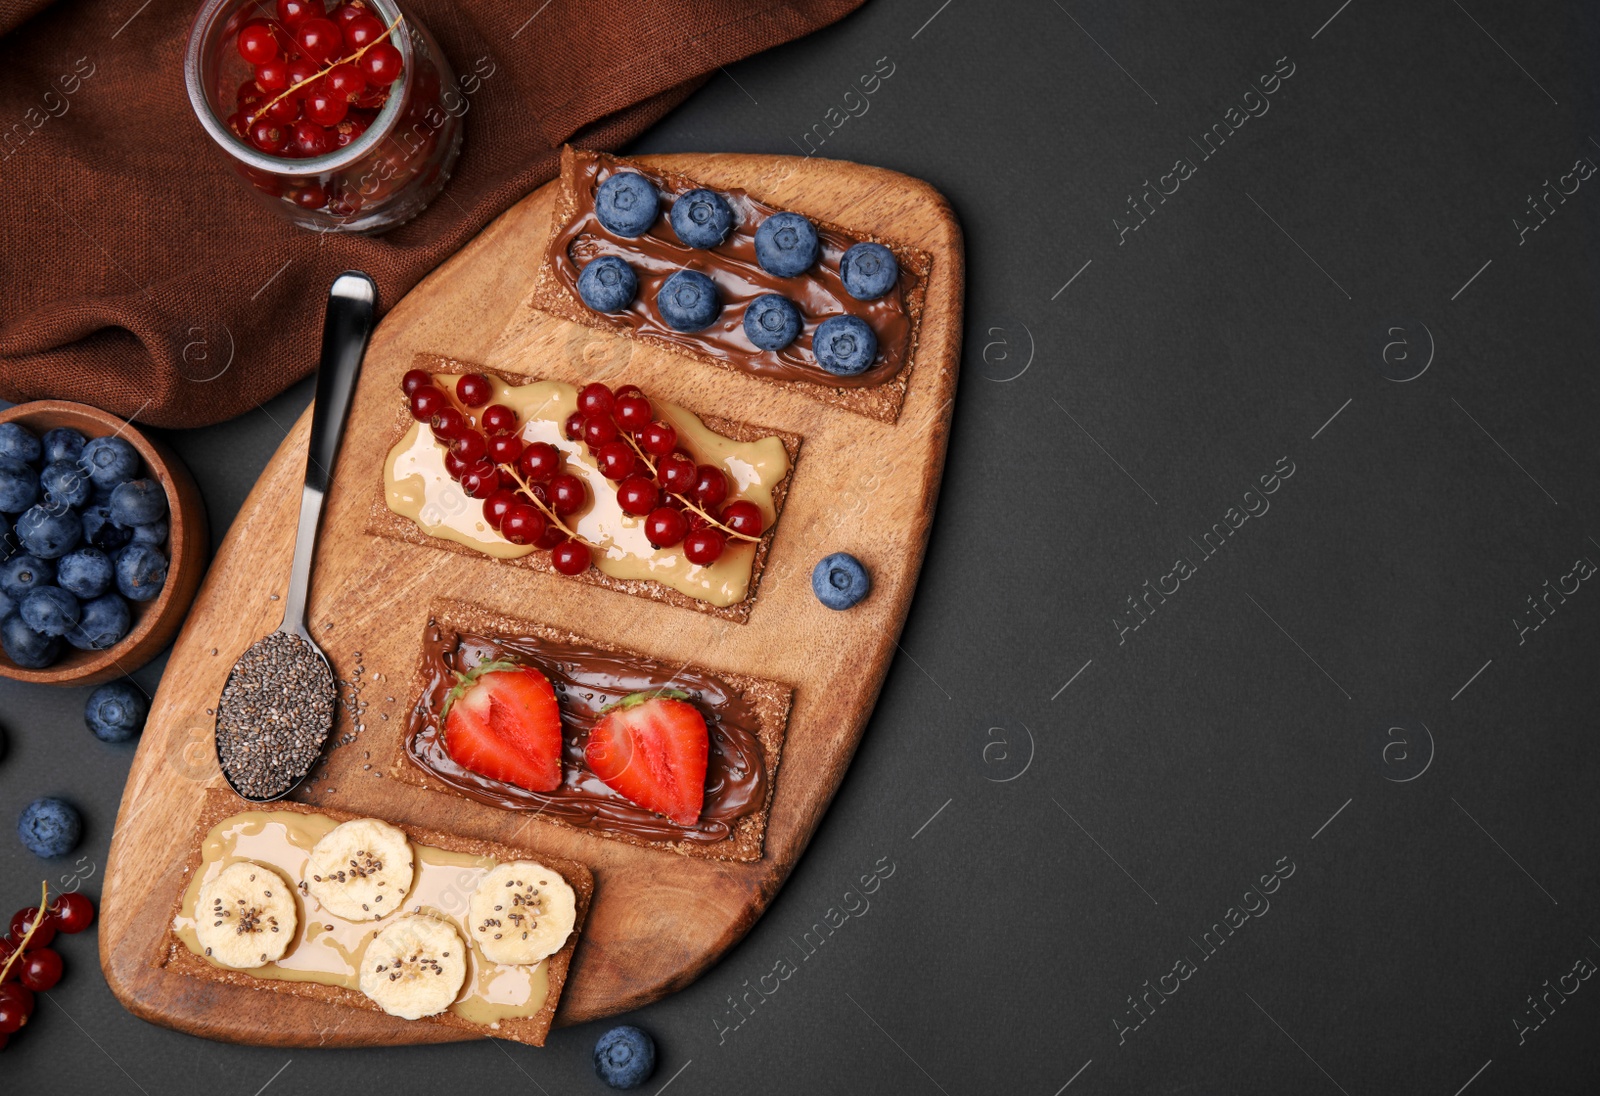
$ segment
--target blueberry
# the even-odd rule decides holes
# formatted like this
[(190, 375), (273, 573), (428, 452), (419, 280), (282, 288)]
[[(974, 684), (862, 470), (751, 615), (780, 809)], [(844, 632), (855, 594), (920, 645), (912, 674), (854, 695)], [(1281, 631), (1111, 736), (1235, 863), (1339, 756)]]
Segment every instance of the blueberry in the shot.
[(62, 637), (79, 624), (81, 608), (78, 599), (68, 592), (56, 586), (39, 586), (28, 593), (21, 601), (20, 616), (27, 626), (37, 632), (50, 637)]
[(841, 315), (826, 319), (818, 328), (813, 338), (813, 351), (820, 367), (835, 375), (850, 376), (862, 373), (870, 367), (877, 353), (877, 341), (873, 330), (863, 321), (853, 316)]
[(668, 216), (678, 238), (688, 246), (702, 249), (715, 247), (724, 242), (732, 228), (734, 217), (733, 210), (721, 195), (709, 189), (700, 188), (687, 192), (675, 200)]
[(168, 560), (160, 551), (147, 545), (133, 544), (118, 551), (113, 558), (117, 586), (120, 593), (130, 600), (141, 602), (152, 600), (159, 594), (166, 580)]
[(132, 527), (159, 520), (167, 515), (168, 507), (165, 491), (157, 481), (150, 479), (135, 479), (118, 485), (112, 492), (109, 508), (113, 522), (125, 527)]
[(25, 463), (13, 457), (0, 454), (0, 512), (15, 514), (25, 511), (38, 500), (40, 493), (39, 475)]
[(619, 1089), (637, 1088), (647, 1081), (655, 1068), (656, 1048), (651, 1036), (639, 1028), (629, 1025), (622, 1025), (609, 1030), (597, 1041), (593, 1055), (594, 1068), (602, 1081), (611, 1087)]
[(133, 530), (133, 543), (159, 546), (167, 541), (169, 534), (169, 523), (165, 518), (135, 526)]
[(108, 504), (92, 504), (82, 512), (83, 538), (88, 544), (107, 552), (112, 552), (128, 544), (134, 538), (134, 531), (117, 525), (112, 521)]
[(619, 172), (609, 177), (597, 190), (595, 198), (595, 212), (602, 225), (617, 236), (637, 237), (649, 229), (659, 213), (659, 195), (650, 180), (635, 172)]
[(803, 273), (816, 263), (819, 252), (819, 238), (815, 228), (804, 216), (789, 212), (780, 212), (767, 219), (758, 229), (755, 236), (755, 247), (758, 263), (766, 271), (779, 277), (794, 277)]
[(86, 725), (97, 738), (104, 742), (115, 743), (128, 741), (142, 731), (148, 711), (148, 702), (143, 692), (129, 679), (101, 685), (89, 697), (85, 710)]
[(19, 601), (31, 590), (37, 586), (53, 584), (56, 573), (56, 565), (50, 561), (26, 554), (18, 554), (0, 565), (0, 590)]
[(788, 299), (776, 294), (765, 294), (754, 299), (746, 309), (743, 322), (744, 331), (752, 343), (762, 350), (777, 351), (791, 344), (800, 333), (802, 322), (798, 307)]
[(883, 245), (872, 242), (854, 244), (846, 251), (840, 262), (840, 273), (846, 291), (854, 298), (865, 301), (882, 297), (892, 289), (898, 279), (898, 263), (892, 251)]
[(24, 847), (37, 856), (46, 859), (65, 855), (77, 846), (82, 832), (81, 814), (70, 804), (58, 798), (41, 798), (30, 803), (21, 814), (18, 825), (18, 835)]
[(14, 613), (0, 620), (0, 648), (17, 666), (28, 669), (43, 669), (53, 664), (60, 653), (61, 645), (60, 639), (42, 634), (29, 627), (18, 613)]
[(79, 508), (89, 501), (92, 490), (92, 482), (75, 460), (62, 460), (47, 464), (40, 474), (40, 484), (45, 502), (50, 504)]
[(834, 553), (819, 561), (812, 573), (812, 584), (815, 595), (828, 608), (842, 611), (850, 608), (867, 596), (871, 588), (871, 579), (863, 565), (854, 557), (846, 553)]
[(616, 312), (627, 308), (637, 296), (638, 280), (632, 268), (623, 260), (615, 256), (602, 256), (587, 264), (577, 282), (579, 295), (591, 309), (600, 312)]
[(46, 463), (65, 461), (76, 463), (81, 456), (87, 440), (79, 431), (66, 427), (57, 427), (47, 432), (43, 438), (43, 458)]
[(6, 514), (0, 513), (0, 561), (9, 558), (19, 547), (15, 539), (13, 526), (11, 520)]
[(93, 651), (109, 649), (127, 635), (131, 626), (131, 615), (127, 602), (117, 593), (111, 592), (83, 603), (79, 624), (65, 635), (66, 641), (76, 649)]
[(111, 588), (114, 582), (114, 572), (110, 558), (102, 551), (93, 547), (80, 547), (60, 559), (57, 565), (56, 582), (58, 586), (81, 599), (87, 600), (99, 597)]
[(85, 445), (81, 458), (83, 465), (96, 486), (109, 489), (138, 475), (140, 464), (138, 454), (131, 444), (122, 438), (107, 436), (93, 439)]
[(0, 619), (10, 615), (17, 611), (20, 604), (20, 599), (12, 596), (0, 590)]
[(30, 465), (38, 463), (42, 454), (42, 446), (39, 438), (25, 427), (15, 422), (0, 424), (0, 454)]
[(23, 548), (35, 556), (45, 559), (54, 559), (66, 554), (81, 542), (83, 534), (83, 522), (76, 511), (64, 505), (36, 504), (17, 518), (15, 526), (16, 534)]
[(682, 270), (670, 277), (658, 293), (657, 304), (663, 318), (672, 329), (684, 332), (699, 331), (711, 324), (720, 310), (721, 304), (715, 285), (706, 275), (693, 270)]

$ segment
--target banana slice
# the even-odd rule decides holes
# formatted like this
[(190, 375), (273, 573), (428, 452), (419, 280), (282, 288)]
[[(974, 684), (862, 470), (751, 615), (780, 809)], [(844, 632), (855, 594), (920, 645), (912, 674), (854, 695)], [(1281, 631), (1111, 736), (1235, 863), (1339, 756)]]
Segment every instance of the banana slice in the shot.
[(361, 991), (389, 1014), (412, 1020), (441, 1012), (456, 1000), (466, 975), (466, 947), (456, 929), (448, 922), (420, 915), (409, 915), (398, 920), (373, 938), (362, 959), (359, 983)]
[(321, 838), (312, 849), (305, 871), (305, 887), (331, 914), (351, 921), (376, 920), (401, 908), (413, 881), (413, 851), (403, 831), (377, 819), (358, 819), (340, 824)]
[(248, 861), (230, 865), (199, 889), (195, 911), (197, 939), (208, 957), (218, 964), (237, 969), (252, 969), (281, 958), (295, 937), (298, 920), (291, 884), (274, 870)]
[(558, 951), (564, 945), (575, 924), (575, 895), (562, 876), (537, 862), (517, 861), (498, 865), (485, 876), (469, 900), (469, 930), (485, 957), (493, 962), (505, 964), (532, 964)]

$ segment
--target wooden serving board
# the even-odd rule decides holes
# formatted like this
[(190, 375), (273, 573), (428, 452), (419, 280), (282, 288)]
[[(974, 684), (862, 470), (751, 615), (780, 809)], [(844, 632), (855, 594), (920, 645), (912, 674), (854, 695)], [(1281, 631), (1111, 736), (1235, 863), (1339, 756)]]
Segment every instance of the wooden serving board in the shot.
[[(326, 775), (296, 798), (464, 836), (502, 841), (587, 863), (596, 875), (596, 894), (557, 1021), (581, 1022), (638, 1007), (688, 985), (754, 925), (796, 863), (842, 779), (874, 704), (915, 589), (942, 471), (959, 361), (964, 270), (960, 229), (943, 198), (925, 183), (884, 170), (841, 162), (746, 155), (672, 155), (644, 160), (719, 187), (741, 187), (777, 205), (916, 246), (935, 256), (908, 395), (898, 422), (890, 425), (829, 407), (803, 395), (534, 311), (527, 305), (553, 202), (553, 183), (524, 198), (391, 310), (370, 345), (327, 503), (309, 604), (312, 626), (341, 680), (360, 679), (362, 711), (341, 710), (333, 741), (356, 739), (329, 751)], [(364, 533), (394, 426), (400, 376), (418, 352), (445, 353), (508, 374), (628, 383), (693, 410), (793, 432), (804, 439), (753, 612), (745, 625), (547, 575)], [(387, 774), (410, 705), (421, 636), (431, 605), (456, 598), (676, 662), (779, 680), (796, 688), (761, 860), (747, 863), (690, 858), (555, 826), (401, 782)], [(385, 1045), (469, 1039), (470, 1034), (277, 994), (267, 1008), (258, 991), (198, 982), (155, 966), (205, 791), (223, 785), (213, 752), (213, 708), (234, 658), (281, 619), (309, 429), (308, 409), (268, 465), (228, 534), (173, 651), (124, 791), (108, 864), (100, 923), (102, 969), (119, 1001), (145, 1019), (211, 1038), (281, 1046)], [(868, 600), (842, 614), (822, 607), (809, 588), (813, 564), (832, 551), (850, 551), (870, 568), (875, 586)]]

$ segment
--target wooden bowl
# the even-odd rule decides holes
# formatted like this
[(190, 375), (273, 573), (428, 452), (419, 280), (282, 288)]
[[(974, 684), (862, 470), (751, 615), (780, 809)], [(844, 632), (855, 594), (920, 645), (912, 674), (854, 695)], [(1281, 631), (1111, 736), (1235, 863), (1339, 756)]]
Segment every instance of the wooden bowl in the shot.
[(19, 668), (0, 650), (0, 676), (32, 683), (66, 686), (94, 685), (128, 674), (150, 661), (171, 643), (194, 598), (208, 561), (208, 525), (202, 498), (189, 472), (169, 449), (113, 415), (88, 405), (64, 401), (46, 400), (20, 404), (0, 412), (0, 423), (18, 422), (38, 435), (61, 425), (78, 430), (87, 438), (118, 434), (135, 447), (145, 466), (145, 474), (163, 484), (169, 505), (168, 578), (157, 598), (144, 603), (129, 602), (132, 616), (131, 632), (112, 648), (102, 651), (84, 651), (66, 645), (58, 661), (43, 670)]

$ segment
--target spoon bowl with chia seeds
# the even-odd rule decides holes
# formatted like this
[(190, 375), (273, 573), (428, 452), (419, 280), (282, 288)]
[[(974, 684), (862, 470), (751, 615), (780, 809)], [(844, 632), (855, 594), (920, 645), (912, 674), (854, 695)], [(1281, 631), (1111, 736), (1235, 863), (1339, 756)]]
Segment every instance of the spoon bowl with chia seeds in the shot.
[(283, 619), (278, 629), (258, 641), (241, 655), (228, 676), (216, 709), (215, 746), (221, 771), (236, 794), (251, 802), (268, 802), (287, 796), (313, 768), (335, 721), (336, 681), (326, 656), (311, 636), (306, 617), (314, 550), (324, 503), (364, 353), (374, 326), (377, 292), (372, 279), (359, 271), (346, 271), (333, 282), (328, 300), (312, 418), (304, 487)]

